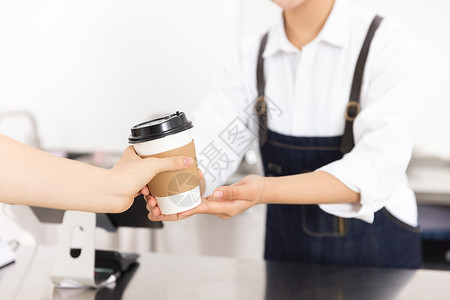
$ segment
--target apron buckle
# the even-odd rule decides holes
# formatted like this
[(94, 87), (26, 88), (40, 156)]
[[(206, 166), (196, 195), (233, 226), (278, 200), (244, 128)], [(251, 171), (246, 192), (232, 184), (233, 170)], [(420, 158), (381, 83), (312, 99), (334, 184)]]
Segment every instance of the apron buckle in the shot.
[(345, 114), (345, 119), (350, 122), (353, 122), (360, 111), (360, 105), (358, 102), (354, 101), (349, 101), (346, 107)]
[(255, 110), (258, 115), (262, 116), (266, 114), (267, 112), (267, 106), (264, 95), (260, 96), (256, 99)]

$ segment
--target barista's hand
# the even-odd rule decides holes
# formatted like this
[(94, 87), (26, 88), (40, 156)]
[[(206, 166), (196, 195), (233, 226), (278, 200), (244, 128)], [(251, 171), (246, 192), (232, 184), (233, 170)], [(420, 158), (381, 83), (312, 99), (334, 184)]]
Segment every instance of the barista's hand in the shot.
[(178, 218), (185, 218), (195, 214), (212, 214), (226, 220), (243, 212), (253, 206), (262, 202), (262, 197), (266, 184), (265, 178), (257, 175), (251, 175), (244, 178), (237, 183), (230, 186), (225, 186), (217, 188), (212, 195), (207, 197), (206, 199), (202, 199), (202, 203), (197, 207), (188, 211), (178, 214)]
[(111, 204), (116, 206), (111, 209), (115, 212), (122, 212), (128, 209), (132, 204), (135, 197), (142, 193), (145, 197), (150, 194), (147, 184), (156, 174), (167, 171), (173, 171), (183, 169), (193, 164), (193, 159), (189, 157), (149, 158), (141, 159), (135, 152), (133, 147), (129, 146), (124, 152), (119, 160), (110, 171), (113, 179), (111, 182), (111, 189), (116, 194), (114, 198), (119, 199), (119, 203)]
[[(147, 202), (147, 206), (146, 207), (149, 212), (148, 217), (151, 221), (177, 221), (185, 218), (187, 217), (181, 217), (180, 214), (165, 215), (161, 214), (161, 212), (158, 206), (155, 198), (151, 195), (143, 193)], [(200, 195), (203, 195), (206, 187), (205, 180), (203, 174), (200, 169), (198, 169), (200, 182)], [(203, 198), (202, 201), (203, 203)]]

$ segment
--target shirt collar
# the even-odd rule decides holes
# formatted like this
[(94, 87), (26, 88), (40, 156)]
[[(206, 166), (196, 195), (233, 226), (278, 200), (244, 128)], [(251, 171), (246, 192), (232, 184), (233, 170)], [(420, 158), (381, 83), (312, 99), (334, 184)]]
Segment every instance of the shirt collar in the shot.
[[(349, 31), (347, 27), (348, 25), (348, 0), (335, 0), (335, 3), (329, 16), (324, 26), (315, 40), (322, 41), (338, 47), (343, 47), (347, 44), (348, 40)], [(271, 28), (269, 31), (269, 38), (263, 56), (266, 57), (276, 54), (278, 52), (291, 53), (295, 53), (299, 51), (287, 38), (284, 26), (284, 19), (281, 14), (277, 21)]]

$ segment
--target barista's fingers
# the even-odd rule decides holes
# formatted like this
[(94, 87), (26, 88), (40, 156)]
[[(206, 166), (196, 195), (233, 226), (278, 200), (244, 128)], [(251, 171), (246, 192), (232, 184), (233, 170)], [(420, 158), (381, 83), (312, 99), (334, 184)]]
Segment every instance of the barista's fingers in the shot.
[(158, 219), (150, 212), (149, 214), (148, 212), (148, 219), (155, 222), (157, 221), (161, 221)]
[(180, 213), (179, 216), (181, 218), (186, 218), (196, 214), (209, 214), (218, 216), (222, 218), (223, 213), (222, 212), (220, 208), (215, 206), (216, 205), (206, 205), (204, 206), (200, 205), (197, 207), (192, 209), (185, 212)]
[(186, 218), (191, 216), (195, 214), (209, 214), (217, 216), (225, 220), (230, 219), (230, 218), (239, 214), (244, 210), (248, 208), (245, 204), (248, 201), (242, 200), (221, 200), (215, 199), (211, 196), (208, 196), (208, 198), (202, 198), (202, 203), (198, 206), (192, 209), (181, 213), (178, 215), (182, 218)]
[(145, 158), (144, 161), (148, 164), (148, 168), (156, 174), (163, 172), (170, 171), (180, 170), (185, 168), (193, 164), (194, 162), (193, 158), (189, 157), (181, 156), (175, 156), (177, 157), (155, 158)]
[(159, 219), (156, 220), (161, 221), (178, 221), (183, 219), (185, 218), (180, 217), (179, 214), (172, 214), (168, 215), (162, 215), (158, 216), (162, 219), (157, 218)]
[(164, 218), (164, 215), (162, 215), (160, 210), (158, 206), (154, 206), (153, 208), (152, 206), (151, 212), (155, 217), (156, 219), (161, 220)]
[(167, 215), (161, 214), (161, 213), (158, 206), (155, 206), (151, 211), (155, 221), (177, 221), (185, 218), (181, 216), (179, 215), (181, 214), (173, 214)]
[(150, 190), (149, 190), (148, 186), (144, 186), (141, 190), (141, 195), (142, 193), (145, 197), (146, 196), (150, 194)]
[(214, 191), (213, 195), (214, 199), (227, 200), (238, 200), (245, 199), (246, 193), (246, 187), (243, 185), (234, 185), (230, 186), (224, 186), (219, 188)]
[(148, 206), (152, 208), (156, 206), (157, 204), (156, 200), (151, 194), (149, 195), (144, 195), (144, 198)]
[(149, 195), (147, 199), (148, 204), (153, 208), (154, 207), (157, 205), (156, 199), (153, 196)]
[(195, 214), (213, 214), (215, 215), (221, 212), (218, 210), (220, 209), (220, 205), (216, 205), (218, 201), (210, 200), (213, 198), (209, 197), (207, 198), (202, 198), (202, 200), (201, 204), (194, 208), (184, 212), (178, 214), (180, 218), (185, 218), (191, 216)]

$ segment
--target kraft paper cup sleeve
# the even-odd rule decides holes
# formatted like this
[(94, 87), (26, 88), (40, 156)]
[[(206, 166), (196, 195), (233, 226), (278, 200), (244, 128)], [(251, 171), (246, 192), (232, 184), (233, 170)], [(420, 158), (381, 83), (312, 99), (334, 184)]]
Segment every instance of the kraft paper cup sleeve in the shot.
[(157, 158), (161, 158), (177, 156), (186, 156), (194, 158), (194, 163), (187, 168), (181, 170), (164, 172), (156, 175), (148, 184), (151, 194), (155, 197), (166, 197), (175, 195), (189, 191), (199, 186), (200, 182), (197, 164), (194, 141), (192, 140), (190, 143), (178, 148), (173, 149), (169, 151), (147, 156), (140, 156), (143, 158), (152, 157)]

